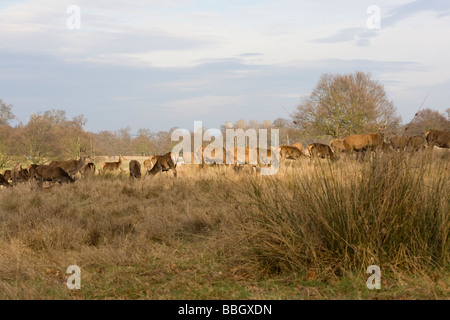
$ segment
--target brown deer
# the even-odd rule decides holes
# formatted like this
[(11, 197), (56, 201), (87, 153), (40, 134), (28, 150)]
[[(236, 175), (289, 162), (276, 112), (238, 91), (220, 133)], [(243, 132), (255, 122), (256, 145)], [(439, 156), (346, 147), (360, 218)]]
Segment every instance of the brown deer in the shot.
[(63, 183), (72, 183), (75, 181), (65, 170), (60, 167), (53, 167), (49, 165), (31, 165), (29, 169), (29, 176), (38, 180), (40, 186), (42, 186), (45, 181)]
[(307, 146), (310, 154), (310, 163), (315, 157), (326, 158), (327, 158), (331, 160), (335, 160), (335, 156), (330, 146), (320, 143), (313, 143)]
[(148, 159), (144, 160), (144, 168), (148, 171), (152, 169), (156, 162), (155, 156), (156, 158), (157, 156), (155, 155), (151, 155)]
[(3, 186), (8, 187), (12, 187), (12, 186), (4, 176), (5, 175), (0, 174), (0, 185)]
[(137, 178), (137, 179), (141, 178), (141, 164), (136, 160), (131, 160), (129, 163), (129, 168), (130, 178), (134, 179)]
[(412, 136), (408, 137), (405, 147), (405, 151), (412, 152), (416, 152), (425, 149), (425, 141), (423, 136), (421, 135), (415, 135), (417, 136)]
[(12, 171), (10, 170), (6, 170), (3, 172), (3, 176), (5, 180), (9, 182), (9, 180), (12, 180)]
[(292, 146), (298, 148), (299, 150), (303, 152), (303, 144), (299, 142), (295, 142), (297, 143), (292, 144)]
[(302, 149), (297, 148), (299, 147), (291, 146), (280, 146), (279, 149), (280, 155), (280, 159), (298, 160), (299, 159), (303, 156), (305, 156), (302, 151)]
[(29, 177), (28, 172), (27, 170), (22, 168), (21, 164), (19, 161), (14, 167), (11, 172), (11, 177), (13, 186), (19, 182), (27, 182)]
[(102, 172), (112, 171), (116, 171), (122, 168), (121, 167), (121, 166), (124, 160), (128, 160), (120, 155), (119, 154), (119, 158), (118, 162), (105, 162), (101, 164), (101, 168)]
[(367, 150), (371, 151), (375, 151), (379, 148), (381, 148), (384, 140), (384, 131), (386, 127), (384, 126), (377, 132), (370, 133), (366, 134), (354, 135), (350, 135), (344, 138), (343, 141), (347, 154), (349, 155), (353, 152), (357, 152), (357, 161), (361, 153), (363, 161), (364, 157)]
[(425, 138), (429, 147), (431, 147), (431, 149), (435, 146), (442, 148), (450, 148), (450, 131), (434, 130), (430, 130), (425, 134)]
[(94, 163), (90, 162), (89, 161), (80, 171), (80, 172), (84, 177), (89, 176), (93, 176), (95, 175), (96, 167)]
[(330, 142), (330, 146), (334, 153), (335, 154), (337, 155), (347, 151), (346, 150), (343, 141), (343, 139), (335, 139)]
[(79, 160), (73, 160), (57, 161), (53, 161), (48, 165), (51, 167), (60, 167), (65, 171), (72, 177), (84, 167), (89, 157), (86, 153), (82, 153)]
[(177, 159), (176, 154), (172, 152), (170, 152), (160, 156), (155, 156), (155, 164), (152, 168), (151, 170), (147, 171), (147, 174), (152, 174), (153, 176), (157, 173), (167, 172), (172, 169), (174, 173), (174, 177), (177, 177), (177, 172), (176, 170), (177, 162), (173, 160)]
[(394, 136), (390, 138), (390, 142), (392, 147), (394, 151), (398, 151), (396, 150), (402, 151), (405, 149), (407, 141), (407, 138), (403, 136)]

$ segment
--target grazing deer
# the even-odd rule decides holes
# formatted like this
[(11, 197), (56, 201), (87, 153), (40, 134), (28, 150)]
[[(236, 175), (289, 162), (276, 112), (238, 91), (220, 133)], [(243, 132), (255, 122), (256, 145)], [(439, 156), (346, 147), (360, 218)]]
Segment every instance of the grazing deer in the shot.
[(310, 154), (310, 162), (312, 162), (315, 157), (326, 158), (331, 159), (329, 160), (334, 160), (335, 158), (334, 154), (330, 146), (320, 143), (313, 143), (307, 146)]
[(177, 170), (176, 172), (177, 161), (174, 161), (178, 158), (174, 152), (170, 152), (160, 156), (155, 156), (155, 160), (156, 162), (154, 166), (153, 166), (151, 170), (147, 171), (147, 174), (151, 174), (154, 176), (156, 173), (161, 172), (159, 173), (165, 172), (171, 170), (173, 170), (174, 174), (174, 177), (177, 177)]
[(82, 153), (79, 160), (73, 160), (57, 161), (53, 161), (48, 165), (51, 167), (60, 167), (65, 171), (72, 177), (84, 167), (89, 157), (86, 153)]
[(124, 160), (128, 160), (120, 155), (119, 154), (119, 158), (118, 162), (105, 162), (101, 164), (101, 168), (102, 172), (113, 171), (122, 170), (121, 167), (122, 164)]
[(280, 146), (279, 149), (280, 155), (280, 159), (283, 160), (283, 159), (296, 160), (300, 159), (304, 155), (302, 151), (302, 150), (295, 146)]
[(39, 182), (39, 185), (42, 186), (45, 181), (63, 183), (72, 183), (75, 181), (65, 170), (60, 167), (53, 167), (49, 165), (31, 165), (29, 171), (30, 177), (36, 178)]
[(156, 162), (156, 158), (154, 157), (158, 157), (155, 155), (151, 155), (149, 158), (144, 161), (144, 168), (148, 171), (152, 169)]
[(335, 139), (330, 142), (330, 146), (333, 151), (336, 155), (346, 152), (345, 145), (344, 147), (343, 139)]

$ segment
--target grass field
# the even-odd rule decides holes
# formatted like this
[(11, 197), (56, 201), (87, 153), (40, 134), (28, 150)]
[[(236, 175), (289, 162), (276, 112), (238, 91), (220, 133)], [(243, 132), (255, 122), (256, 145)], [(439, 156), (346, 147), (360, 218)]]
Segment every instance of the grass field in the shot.
[[(376, 157), (364, 163), (342, 160), (334, 162), (320, 161), (310, 164), (308, 160), (283, 165), (277, 175), (264, 177), (245, 171), (236, 174), (231, 169), (213, 167), (201, 171), (197, 166), (181, 166), (176, 180), (171, 173), (130, 181), (126, 172), (118, 175), (98, 175), (72, 184), (32, 191), (28, 183), (0, 191), (0, 299), (448, 299), (450, 279), (449, 256), (450, 204), (449, 153), (431, 155), (426, 153), (406, 157), (397, 154)], [(66, 286), (66, 268), (77, 264), (81, 269), (81, 290), (69, 290)], [(369, 290), (366, 286), (368, 265), (378, 265), (381, 269), (381, 290)], [(130, 160), (138, 157), (125, 156)]]

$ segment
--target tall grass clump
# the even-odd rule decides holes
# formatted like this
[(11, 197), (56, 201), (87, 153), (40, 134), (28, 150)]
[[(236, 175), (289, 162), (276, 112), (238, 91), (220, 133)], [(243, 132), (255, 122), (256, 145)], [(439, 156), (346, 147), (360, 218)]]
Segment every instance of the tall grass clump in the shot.
[(448, 161), (428, 155), (407, 158), (393, 154), (377, 156), (363, 163), (348, 160), (337, 163), (316, 162), (313, 166), (306, 166), (303, 170), (279, 175), (262, 180), (251, 179), (245, 189), (252, 206), (244, 213), (239, 211), (239, 219), (243, 221), (241, 232), (246, 251), (245, 255), (253, 259), (264, 272), (272, 273), (281, 271), (304, 272), (313, 269), (319, 274), (338, 276), (348, 272), (359, 272), (373, 264), (394, 272), (427, 272), (431, 270), (449, 269), (449, 242), (450, 184), (448, 170)]

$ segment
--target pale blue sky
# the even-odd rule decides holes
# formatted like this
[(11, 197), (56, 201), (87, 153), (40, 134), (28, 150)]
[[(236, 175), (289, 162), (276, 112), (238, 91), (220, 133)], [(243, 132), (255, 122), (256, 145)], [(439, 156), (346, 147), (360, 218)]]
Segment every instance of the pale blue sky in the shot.
[[(95, 132), (130, 127), (135, 133), (140, 127), (156, 131), (179, 127), (193, 130), (193, 120), (201, 120), (208, 128), (218, 128), (223, 122), (242, 119), (263, 121), (289, 116), (285, 110), (293, 111), (302, 97), (309, 94), (323, 73), (351, 73), (357, 71), (371, 72), (374, 79), (384, 84), (389, 97), (393, 100), (404, 122), (410, 121), (425, 97), (429, 94), (424, 106), (443, 112), (450, 104), (450, 1), (400, 1), (264, 0), (216, 1), (172, 0), (132, 0), (128, 1), (106, 0), (32, 0), (8, 1), (0, 0), (0, 98), (14, 105), (14, 113), (25, 123), (32, 113), (52, 109), (65, 109), (69, 117), (83, 114), (89, 119), (85, 129)], [(66, 11), (71, 4), (81, 8), (81, 30), (69, 30), (65, 23), (70, 15)], [(380, 7), (381, 29), (369, 30), (367, 9), (371, 4)]]

